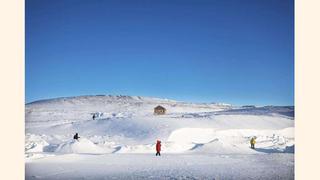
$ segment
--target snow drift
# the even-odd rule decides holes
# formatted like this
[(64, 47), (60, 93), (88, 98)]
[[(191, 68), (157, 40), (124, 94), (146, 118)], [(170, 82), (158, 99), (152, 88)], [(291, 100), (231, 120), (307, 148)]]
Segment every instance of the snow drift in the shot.
[(106, 150), (99, 147), (93, 143), (89, 140), (85, 138), (81, 138), (78, 142), (78, 140), (72, 140), (68, 142), (60, 144), (58, 148), (55, 151), (55, 152), (60, 153), (104, 153), (108, 152)]

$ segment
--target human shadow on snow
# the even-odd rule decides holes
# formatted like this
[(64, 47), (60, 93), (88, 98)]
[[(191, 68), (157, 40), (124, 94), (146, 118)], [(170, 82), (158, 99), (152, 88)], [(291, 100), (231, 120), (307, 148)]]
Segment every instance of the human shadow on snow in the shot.
[(257, 148), (254, 149), (255, 151), (265, 153), (271, 154), (272, 153), (294, 153), (294, 145), (290, 146), (287, 146), (284, 150), (274, 149)]

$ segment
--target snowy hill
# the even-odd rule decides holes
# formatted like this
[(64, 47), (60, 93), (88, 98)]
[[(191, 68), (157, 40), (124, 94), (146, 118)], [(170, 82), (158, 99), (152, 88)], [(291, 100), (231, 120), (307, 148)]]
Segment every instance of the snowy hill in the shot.
[(147, 115), (153, 113), (153, 108), (158, 105), (166, 107), (169, 111), (169, 113), (194, 112), (199, 112), (216, 111), (230, 108), (230, 105), (210, 104), (196, 104), (180, 102), (166, 99), (153, 98), (134, 96), (110, 96), (99, 95), (95, 96), (85, 96), (64, 98), (60, 98), (48, 100), (37, 101), (26, 105), (26, 122), (39, 121), (48, 121), (77, 120), (75, 121), (83, 120), (87, 120), (91, 118), (91, 113), (98, 112), (113, 113), (117, 114), (125, 113), (128, 115)]
[[(186, 152), (191, 150), (195, 145), (191, 143), (208, 143), (217, 138), (225, 143), (231, 143), (231, 145), (245, 143), (252, 136), (261, 134), (264, 140), (275, 140), (271, 137), (274, 133), (279, 134), (282, 129), (290, 129), (292, 130), (285, 139), (290, 141), (289, 145), (293, 144), (293, 108), (291, 107), (271, 107), (247, 108), (236, 107), (226, 104), (200, 104), (181, 102), (165, 99), (131, 96), (107, 96), (99, 95), (97, 96), (85, 96), (53, 99), (33, 102), (26, 105), (26, 144), (34, 143), (31, 137), (38, 136), (48, 147), (42, 150), (48, 149), (52, 150), (73, 137), (76, 132), (85, 137), (97, 145), (103, 148), (114, 148), (114, 151), (121, 149), (117, 152), (154, 152), (150, 147), (157, 139), (161, 139), (167, 147), (163, 151), (173, 152), (177, 152), (172, 142), (172, 137), (180, 136), (188, 139), (173, 139), (176, 144), (182, 143), (184, 148), (180, 147), (180, 152)], [(153, 108), (160, 105), (167, 109), (167, 114), (156, 116), (153, 113)], [(227, 139), (231, 133), (233, 137), (243, 138), (238, 142), (229, 142)], [(26, 147), (27, 152), (32, 152), (38, 145)], [(268, 130), (268, 133), (262, 134), (257, 130)], [(95, 120), (91, 120), (94, 113), (99, 115)], [(195, 141), (204, 137), (207, 141)], [(187, 140), (190, 144), (183, 144)], [(219, 136), (222, 132), (226, 135)]]
[[(190, 103), (164, 99), (134, 96), (110, 96), (98, 95), (96, 96), (85, 96), (61, 98), (38, 101), (26, 104), (25, 115), (26, 138), (25, 153), (27, 163), (31, 165), (38, 160), (45, 158), (52, 158), (72, 154), (98, 154), (102, 155), (111, 154), (146, 154), (155, 153), (155, 143), (158, 139), (162, 141), (162, 154), (190, 154), (190, 156), (208, 154), (227, 155), (249, 155), (279, 153), (294, 153), (294, 107), (269, 106), (263, 107), (239, 107), (221, 103)], [(166, 115), (153, 115), (153, 108), (159, 105), (166, 107)], [(257, 136), (256, 150), (249, 148), (249, 141), (252, 136)], [(80, 137), (79, 142), (72, 139), (74, 133), (79, 133)], [(292, 161), (293, 156), (286, 156), (287, 160)], [(184, 155), (180, 158), (184, 162)], [(49, 159), (46, 163), (53, 162)], [(96, 118), (92, 119), (94, 113)]]

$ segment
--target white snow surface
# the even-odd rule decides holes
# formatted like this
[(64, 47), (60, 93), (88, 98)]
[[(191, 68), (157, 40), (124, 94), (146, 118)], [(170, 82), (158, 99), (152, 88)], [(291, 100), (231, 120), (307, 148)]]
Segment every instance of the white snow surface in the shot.
[[(294, 127), (294, 108), (274, 106), (243, 108), (223, 103), (201, 104), (181, 102), (172, 100), (137, 96), (112, 96), (98, 95), (96, 96), (84, 96), (52, 99), (33, 102), (26, 105), (26, 137), (25, 146), (26, 168), (26, 179), (104, 179), (100, 177), (120, 179), (128, 179), (130, 173), (136, 179), (210, 179), (214, 178), (231, 179), (273, 179), (264, 174), (257, 174), (250, 169), (250, 165), (261, 166), (270, 171), (270, 177), (281, 179), (293, 179)], [(155, 149), (155, 143), (158, 139), (162, 141), (162, 157), (154, 157)], [(166, 115), (153, 115), (153, 108), (159, 105), (167, 109)], [(253, 135), (257, 137), (256, 149), (249, 148), (249, 142)], [(127, 175), (122, 175), (116, 167), (125, 166)], [(150, 169), (155, 175), (147, 173), (144, 169), (156, 163), (155, 167)], [(71, 139), (75, 133), (79, 133), (79, 141)], [(71, 172), (85, 171), (83, 176)], [(101, 169), (100, 165), (106, 166), (111, 169), (105, 170)], [(278, 170), (272, 170), (273, 166), (279, 166)], [(244, 168), (249, 174), (241, 173)], [(95, 120), (92, 119), (93, 114), (97, 114)], [(221, 168), (212, 170), (216, 165)], [(231, 172), (226, 169), (235, 168)], [(240, 163), (241, 167), (233, 164)], [(138, 166), (133, 163), (139, 161)], [(180, 172), (187, 172), (185, 176)], [(265, 163), (259, 164), (262, 159)], [(191, 162), (190, 166), (184, 166)], [(271, 164), (272, 161), (279, 164)], [(172, 170), (168, 174), (168, 168)], [(84, 164), (89, 163), (90, 167)], [(177, 157), (177, 162), (173, 161)], [(239, 160), (243, 158), (244, 162)]]
[(122, 180), (149, 179), (155, 180), (162, 179), (194, 179), (204, 180), (221, 179), (241, 180), (254, 179), (266, 179), (270, 180), (279, 179), (294, 179), (293, 154), (280, 154), (272, 153), (274, 154), (236, 155), (238, 154), (226, 155), (200, 154), (195, 155), (185, 154), (163, 154), (161, 157), (151, 156), (147, 154), (109, 154), (99, 155), (77, 154), (68, 154), (57, 156), (45, 157), (31, 163), (27, 163), (26, 170), (26, 179), (31, 180), (46, 179), (55, 180), (66, 179), (70, 180), (87, 179), (124, 179)]

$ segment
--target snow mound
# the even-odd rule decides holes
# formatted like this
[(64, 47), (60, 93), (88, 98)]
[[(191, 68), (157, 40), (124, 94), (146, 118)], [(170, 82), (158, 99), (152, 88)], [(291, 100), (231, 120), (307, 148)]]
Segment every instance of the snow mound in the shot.
[(168, 139), (168, 141), (184, 143), (206, 143), (212, 140), (212, 138), (215, 134), (215, 130), (210, 128), (182, 128), (172, 132)]
[(194, 153), (205, 153), (224, 154), (231, 154), (235, 153), (239, 154), (248, 153), (250, 152), (250, 149), (246, 148), (242, 148), (237, 146), (237, 145), (222, 141), (219, 139), (215, 139), (211, 141), (211, 142), (203, 144), (197, 144), (191, 149), (189, 150), (192, 151)]
[(182, 142), (164, 142), (163, 144), (163, 148), (162, 148), (163, 153), (178, 153), (185, 152), (193, 148), (194, 147), (194, 143)]
[(55, 152), (62, 153), (103, 153), (107, 152), (106, 150), (96, 145), (92, 142), (89, 140), (85, 138), (82, 138), (78, 140), (80, 141), (74, 140), (72, 140), (68, 142), (60, 144), (56, 150), (55, 151)]
[[(164, 144), (164, 151), (171, 153), (180, 152), (203, 153), (226, 154), (230, 154), (234, 153), (239, 154), (270, 153), (277, 153), (281, 152), (292, 153), (294, 152), (294, 128), (287, 128), (279, 130), (266, 130), (244, 129), (233, 129), (225, 130), (209, 128), (182, 128), (176, 130), (172, 132), (168, 139)], [(250, 140), (253, 135), (257, 137), (257, 142), (255, 150), (250, 149)]]
[(43, 152), (44, 148), (45, 147), (49, 145), (49, 143), (44, 140), (42, 136), (38, 135), (31, 134), (27, 134), (25, 138), (25, 151), (26, 153)]
[(182, 128), (172, 132), (168, 139), (169, 142), (165, 143), (165, 146), (168, 152), (174, 153), (177, 152), (188, 152), (215, 153), (219, 154), (226, 153), (247, 153), (246, 148), (241, 148), (237, 146), (235, 141), (231, 142), (224, 138), (227, 136), (222, 137), (218, 136), (220, 131), (210, 128)]

